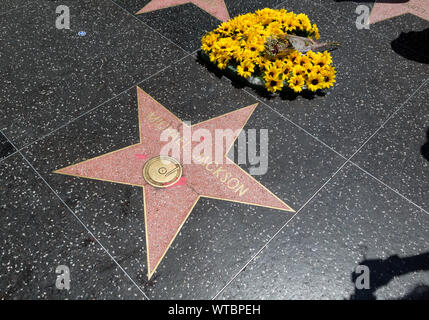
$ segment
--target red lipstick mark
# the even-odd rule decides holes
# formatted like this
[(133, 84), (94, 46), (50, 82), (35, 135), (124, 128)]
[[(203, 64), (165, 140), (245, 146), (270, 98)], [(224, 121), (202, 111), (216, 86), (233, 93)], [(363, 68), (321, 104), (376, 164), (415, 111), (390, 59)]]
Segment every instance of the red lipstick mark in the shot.
[(169, 187), (170, 188), (178, 186), (181, 186), (186, 185), (186, 179), (185, 177), (181, 177), (175, 184)]
[(135, 156), (139, 159), (143, 160), (147, 159), (147, 155), (141, 154), (136, 154)]

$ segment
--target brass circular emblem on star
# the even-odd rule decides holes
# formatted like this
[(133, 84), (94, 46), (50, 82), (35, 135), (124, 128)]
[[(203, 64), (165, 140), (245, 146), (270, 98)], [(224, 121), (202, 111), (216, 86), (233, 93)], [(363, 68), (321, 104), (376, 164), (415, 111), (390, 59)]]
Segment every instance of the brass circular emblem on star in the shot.
[(155, 187), (160, 188), (165, 188), (174, 185), (181, 178), (182, 174), (182, 167), (178, 161), (174, 158), (167, 156), (158, 156), (151, 159), (144, 165), (143, 170), (143, 176), (147, 183)]

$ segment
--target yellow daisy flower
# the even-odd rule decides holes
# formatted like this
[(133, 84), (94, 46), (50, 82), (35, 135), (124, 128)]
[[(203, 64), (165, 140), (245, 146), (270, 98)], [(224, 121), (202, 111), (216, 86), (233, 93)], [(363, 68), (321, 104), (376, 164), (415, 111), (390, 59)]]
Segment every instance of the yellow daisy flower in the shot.
[(229, 59), (224, 57), (217, 59), (217, 64), (218, 68), (222, 70), (226, 68), (228, 65)]
[(259, 49), (263, 49), (259, 51), (261, 51), (264, 49), (265, 41), (265, 37), (258, 34), (256, 34), (249, 37), (248, 36), (247, 43), (250, 43), (259, 47)]
[(293, 52), (288, 55), (288, 58), (294, 65), (299, 64), (300, 59), (301, 55), (298, 51), (294, 50)]
[(306, 69), (303, 67), (299, 65), (297, 65), (292, 68), (292, 73), (293, 71), (294, 76), (304, 77), (306, 74)]
[(289, 31), (295, 29), (297, 24), (296, 25), (296, 21), (292, 12), (289, 12), (285, 14), (279, 19), (282, 23), (286, 31)]
[(312, 31), (314, 35), (314, 37), (317, 41), (320, 37), (319, 30), (316, 24), (313, 24)]
[(264, 67), (265, 61), (263, 57), (259, 55), (254, 57), (253, 56), (252, 60), (255, 64), (261, 67)]
[(317, 58), (318, 54), (310, 50), (310, 52), (309, 50), (306, 54), (308, 58), (309, 57), (312, 61)]
[(293, 70), (293, 63), (289, 60), (281, 61), (283, 60), (276, 60), (274, 63), (274, 64), (278, 69), (282, 70), (283, 74), (287, 77), (289, 77), (290, 74)]
[(305, 55), (303, 55), (299, 57), (298, 61), (297, 61), (300, 66), (304, 66), (311, 63), (311, 61), (309, 57)]
[(216, 63), (217, 59), (217, 57), (215, 53), (210, 53), (209, 58), (212, 63)]
[(301, 13), (296, 16), (297, 26), (301, 29), (306, 30), (310, 30), (312, 29), (310, 21), (307, 15)]
[(259, 52), (248, 50), (250, 49), (244, 48), (242, 52), (243, 58), (242, 60), (253, 60), (258, 57), (260, 56), (259, 53)]
[(325, 71), (321, 71), (323, 72), (321, 73), (324, 78), (323, 88), (328, 88), (332, 87), (336, 80), (335, 81), (336, 76), (335, 74), (335, 70), (329, 70), (331, 71), (326, 70)]
[(298, 93), (302, 91), (303, 86), (305, 85), (305, 81), (303, 77), (301, 76), (294, 76), (290, 78), (288, 82), (289, 86), (293, 91)]
[(207, 52), (211, 51), (216, 42), (218, 38), (218, 35), (214, 33), (207, 33), (202, 39), (202, 45), (201, 49), (206, 52)]
[(283, 82), (283, 78), (266, 76), (264, 77), (265, 81), (265, 85), (266, 89), (270, 92), (274, 92), (278, 91), (282, 89), (284, 85)]
[(273, 62), (272, 63), (275, 67), (279, 69), (283, 69), (283, 64), (286, 63), (281, 60), (281, 59), (277, 59)]
[(331, 54), (327, 51), (325, 50), (322, 54), (325, 58), (327, 62), (327, 64), (331, 64), (332, 63), (332, 59)]
[(281, 77), (280, 76), (283, 72), (283, 70), (279, 68), (274, 64), (273, 63), (269, 63), (265, 65), (265, 75), (268, 77), (277, 78)]
[(222, 53), (226, 56), (229, 56), (234, 50), (236, 46), (236, 44), (232, 39), (228, 37), (229, 38), (221, 38), (214, 44), (213, 49), (214, 50)]
[(328, 57), (324, 55), (320, 54), (321, 55), (317, 55), (312, 61), (313, 65), (318, 66), (321, 68), (323, 68), (328, 65)]
[(311, 91), (317, 91), (317, 90), (322, 88), (323, 86), (324, 81), (324, 77), (322, 74), (314, 73), (313, 72), (309, 74), (308, 73), (308, 77), (306, 81), (307, 85), (307, 88)]
[(276, 21), (271, 23), (270, 23), (266, 29), (267, 30), (266, 32), (271, 35), (277, 35), (284, 34), (284, 32), (282, 29), (283, 25), (280, 22)]
[(226, 35), (232, 34), (231, 33), (233, 32), (233, 28), (230, 22), (224, 22), (215, 30), (221, 34)]
[(246, 44), (246, 49), (247, 49), (253, 52), (258, 53), (264, 50), (264, 45), (259, 43), (260, 42), (251, 42)]
[(320, 74), (322, 70), (319, 66), (314, 66), (313, 64), (309, 63), (303, 66), (303, 67), (305, 70), (307, 74), (313, 73)]
[(255, 66), (253, 62), (249, 60), (245, 60), (238, 66), (237, 67), (237, 73), (241, 76), (245, 78), (249, 78), (252, 74), (254, 71)]

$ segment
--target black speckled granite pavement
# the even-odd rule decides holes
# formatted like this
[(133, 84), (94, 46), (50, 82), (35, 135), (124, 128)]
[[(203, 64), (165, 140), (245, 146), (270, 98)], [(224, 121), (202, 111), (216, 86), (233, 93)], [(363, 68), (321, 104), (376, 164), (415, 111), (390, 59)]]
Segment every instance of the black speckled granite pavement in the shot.
[[(355, 26), (357, 1), (310, 0), (224, 1), (230, 16), (265, 7), (276, 7), (305, 13), (319, 26), (322, 38), (342, 42), (342, 47), (332, 53), (338, 72), (336, 85), (323, 96), (267, 97), (218, 75), (199, 61), (196, 53), (201, 35), (221, 22), (194, 4), (190, 3), (136, 15), (150, 0), (21, 1), (5, 0), (0, 6), (0, 299), (413, 299), (429, 288), (429, 68), (426, 54), (413, 45), (410, 34), (426, 34), (429, 22), (412, 14), (397, 16), (370, 26), (369, 30), (358, 30)], [(137, 85), (182, 120), (194, 123), (210, 119), (255, 103), (260, 103), (243, 129), (269, 129), (269, 165), (267, 173), (254, 178), (295, 209), (296, 213), (207, 198), (198, 201), (153, 276), (148, 280), (145, 217), (141, 187), (55, 174), (55, 170), (123, 148), (139, 142)], [(57, 5), (69, 5), (71, 12), (71, 30), (57, 30), (55, 26)], [(371, 274), (370, 290), (355, 288), (356, 268), (360, 265), (368, 266)], [(59, 264), (69, 266), (71, 274), (70, 290), (60, 290), (55, 286)], [(359, 2), (371, 8), (375, 1)]]
[[(2, 249), (0, 256), (0, 299), (145, 299), (144, 295), (113, 261), (100, 244), (95, 241), (93, 235), (89, 234), (67, 209), (25, 160), (18, 154), (10, 157), (2, 162), (1, 189), (2, 197), (0, 222), (0, 245)], [(56, 268), (62, 264), (70, 268), (71, 280), (70, 290), (58, 290), (55, 285), (57, 276)]]
[(29, 4), (30, 4), (31, 1), (29, 0), (2, 0), (0, 4), (0, 15), (2, 15), (11, 11), (19, 9), (24, 7)]

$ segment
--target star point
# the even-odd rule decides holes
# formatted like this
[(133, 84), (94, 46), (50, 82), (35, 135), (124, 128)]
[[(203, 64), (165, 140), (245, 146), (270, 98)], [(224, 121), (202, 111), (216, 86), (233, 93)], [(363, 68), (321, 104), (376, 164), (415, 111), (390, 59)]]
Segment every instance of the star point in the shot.
[(159, 10), (184, 4), (191, 3), (197, 6), (203, 10), (207, 12), (218, 19), (222, 21), (226, 21), (230, 19), (230, 16), (224, 0), (152, 0), (143, 8), (135, 14), (141, 14), (145, 13)]
[(389, 2), (380, 2), (376, 1), (372, 9), (369, 20), (369, 23), (372, 24), (405, 14), (410, 13), (428, 21), (429, 21), (429, 2), (426, 0), (409, 0), (411, 1), (399, 2), (399, 1), (391, 3)]

